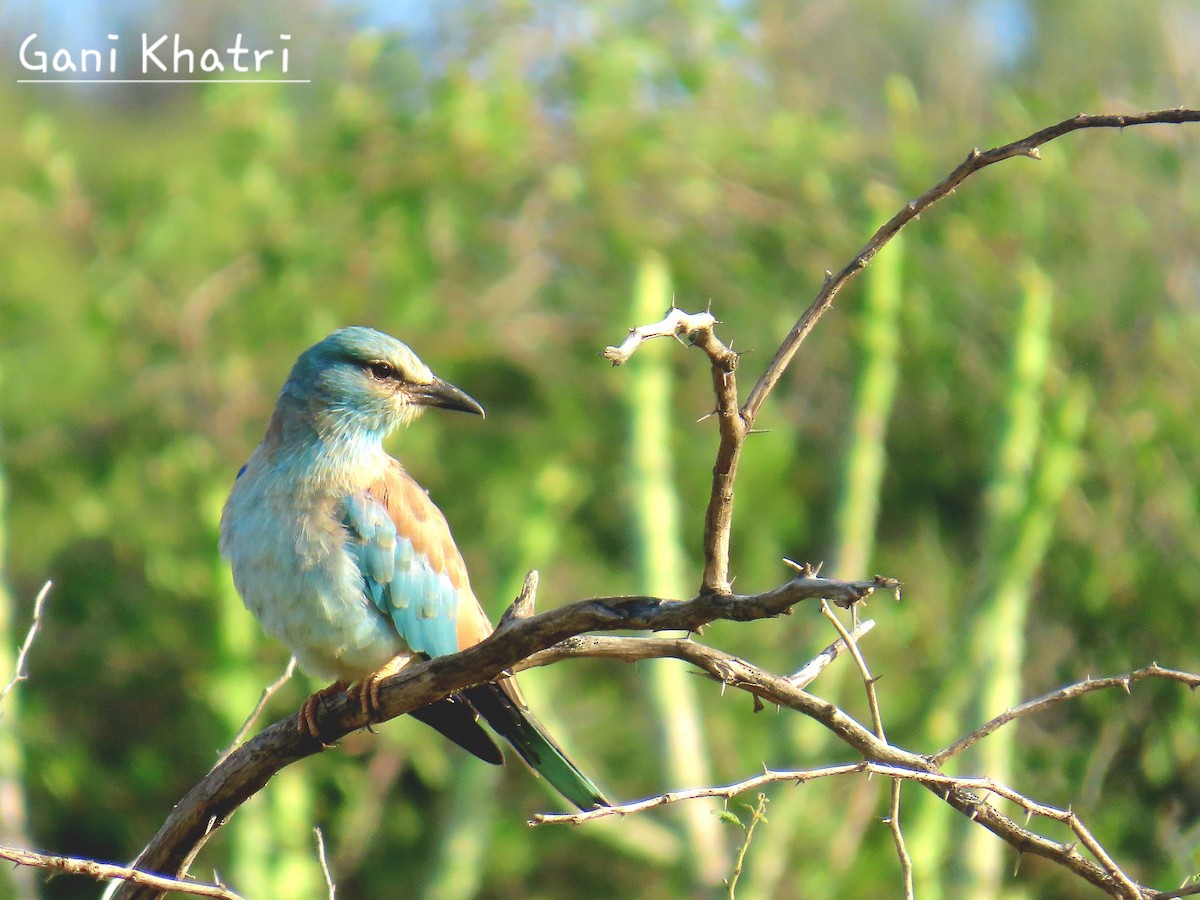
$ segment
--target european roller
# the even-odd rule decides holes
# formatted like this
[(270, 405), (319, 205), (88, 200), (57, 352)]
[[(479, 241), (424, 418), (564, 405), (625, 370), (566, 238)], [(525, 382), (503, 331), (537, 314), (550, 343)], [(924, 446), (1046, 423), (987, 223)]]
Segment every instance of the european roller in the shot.
[[(264, 630), (289, 648), (306, 672), (334, 682), (309, 698), (301, 709), (300, 728), (320, 740), (314, 710), (320, 697), (352, 687), (369, 717), (378, 709), (378, 683), (412, 661), (456, 652), (484, 640), (493, 628), (471, 590), (466, 569), (444, 517), (417, 482), (382, 448), (385, 437), (429, 406), (483, 415), (483, 408), (464, 392), (438, 377), (403, 343), (379, 331), (351, 326), (335, 332), (300, 355), (280, 393), (265, 436), (239, 474), (222, 514), (220, 550), (231, 565), (235, 587)], [(506, 677), (475, 687), (412, 713), (481, 759), (501, 765), (504, 755), (476, 719), (481, 716), (529, 765), (578, 808), (589, 809), (608, 802), (529, 712), (514, 677)]]

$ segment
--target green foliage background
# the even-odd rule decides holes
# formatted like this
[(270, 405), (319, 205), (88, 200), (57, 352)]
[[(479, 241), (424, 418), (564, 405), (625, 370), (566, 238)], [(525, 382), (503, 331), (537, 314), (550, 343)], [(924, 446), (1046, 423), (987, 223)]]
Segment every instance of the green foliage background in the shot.
[[(631, 325), (639, 270), (664, 266), (679, 306), (715, 308), (749, 385), (830, 269), (842, 267), (881, 221), (948, 171), (972, 147), (999, 144), (1080, 111), (1117, 112), (1197, 104), (1200, 21), (1189, 3), (755, 2), (513, 3), (441, 6), (418, 34), (361, 29), (340, 7), (254, 8), (161, 4), (133, 30), (174, 29), (216, 45), (232, 31), (293, 32), (293, 65), (312, 85), (83, 88), (17, 86), (9, 64), (0, 102), (0, 419), (10, 646), (18, 643), (39, 585), (56, 581), (29, 673), (0, 718), (4, 787), (23, 792), (28, 824), (9, 818), (6, 839), (101, 860), (131, 860), (180, 796), (208, 769), (287, 658), (243, 611), (215, 549), (219, 509), (234, 473), (257, 440), (294, 355), (339, 325), (362, 322), (398, 335), (489, 410), (486, 422), (429, 415), (392, 446), (449, 516), (483, 602), (498, 616), (529, 567), (542, 571), (541, 604), (638, 590), (654, 516), (636, 504), (646, 479), (665, 478), (679, 512), (685, 591), (700, 580), (699, 540), (715, 441), (705, 360), (677, 345), (647, 348), (666, 414), (671, 466), (647, 469), (629, 438), (641, 360), (614, 371), (597, 354)], [(906, 582), (905, 602), (873, 601), (878, 627), (866, 643), (892, 740), (928, 752), (994, 713), (987, 696), (1034, 696), (1074, 680), (1158, 663), (1197, 670), (1200, 437), (1194, 418), (1200, 387), (1200, 134), (1189, 126), (1077, 134), (982, 174), (904, 233), (821, 324), (765, 410), (738, 479), (733, 562), (739, 590), (767, 589), (787, 576), (780, 557), (857, 563), (849, 578), (884, 572)], [(526, 828), (525, 818), (554, 801), (521, 769), (496, 774), (404, 720), (294, 767), (248, 804), (197, 861), (251, 898), (323, 895), (310, 828), (323, 827), (341, 897), (703, 896), (702, 822), (665, 812), (580, 829)], [(1142, 684), (1129, 696), (1094, 696), (1016, 727), (997, 761), (1014, 785), (1049, 803), (1072, 806), (1134, 875), (1167, 889), (1200, 868), (1200, 716), (1186, 690)], [(900, 888), (880, 781), (777, 788), (749, 851), (739, 897), (896, 896)], [(529, 674), (530, 692), (590, 774), (620, 800), (681, 786), (660, 746), (665, 714), (651, 699), (650, 670), (591, 662)], [(906, 788), (906, 824), (921, 896), (1092, 896), (1045, 864), (979, 846), (953, 812)], [(847, 758), (814, 726), (698, 680), (694, 692), (713, 780)], [(708, 629), (705, 639), (780, 672), (798, 668), (832, 633), (811, 608), (785, 620)], [(0, 896), (94, 897), (92, 884), (0, 874)], [(860, 687), (845, 671), (814, 687), (865, 717)], [(997, 10), (1025, 16), (1025, 41), (999, 46), (987, 36)], [(314, 685), (298, 677), (272, 701), (268, 716), (289, 714)], [(735, 846), (738, 829), (721, 823), (716, 840)]]

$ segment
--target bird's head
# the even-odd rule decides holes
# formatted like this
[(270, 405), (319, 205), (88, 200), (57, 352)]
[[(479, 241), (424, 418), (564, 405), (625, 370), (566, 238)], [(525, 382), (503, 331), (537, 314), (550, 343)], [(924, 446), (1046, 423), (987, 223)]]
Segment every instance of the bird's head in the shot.
[(280, 399), (285, 402), (310, 421), (323, 438), (338, 437), (386, 436), (396, 427), (410, 421), (426, 407), (436, 407), (484, 415), (483, 407), (466, 393), (434, 375), (409, 347), (387, 334), (365, 327), (349, 327), (338, 330), (306, 351), (296, 361)]

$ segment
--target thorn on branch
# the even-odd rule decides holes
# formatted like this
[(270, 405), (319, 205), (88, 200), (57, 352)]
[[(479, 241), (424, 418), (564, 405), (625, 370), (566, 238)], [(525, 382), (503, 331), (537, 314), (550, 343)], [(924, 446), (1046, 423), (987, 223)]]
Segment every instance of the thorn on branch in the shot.
[(814, 567), (810, 562), (800, 563), (785, 557), (783, 562), (806, 578), (814, 578), (818, 576), (823, 563), (819, 563)]

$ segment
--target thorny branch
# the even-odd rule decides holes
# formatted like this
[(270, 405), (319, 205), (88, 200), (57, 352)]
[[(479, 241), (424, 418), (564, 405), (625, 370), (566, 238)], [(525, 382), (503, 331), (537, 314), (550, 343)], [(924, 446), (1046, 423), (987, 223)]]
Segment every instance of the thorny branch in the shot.
[(813, 301), (792, 328), (739, 409), (733, 371), (738, 357), (714, 337), (716, 319), (709, 313), (688, 314), (676, 309), (669, 310), (662, 323), (634, 328), (620, 348), (608, 348), (604, 355), (616, 365), (626, 361), (645, 338), (670, 334), (700, 346), (710, 356), (717, 398), (720, 438), (704, 532), (705, 567), (702, 591), (729, 591), (729, 547), (732, 519), (733, 486), (742, 444), (752, 429), (765, 400), (780, 380), (801, 345), (847, 283), (871, 262), (875, 255), (907, 225), (939, 201), (953, 193), (960, 184), (980, 170), (1013, 157), (1040, 159), (1040, 147), (1073, 131), (1096, 128), (1123, 128), (1137, 125), (1200, 122), (1200, 110), (1179, 108), (1132, 115), (1077, 115), (1012, 142), (984, 151), (973, 149), (964, 160), (942, 180), (910, 202), (881, 226), (848, 264), (836, 274), (829, 273)]
[[(705, 567), (701, 591), (721, 593), (730, 590), (729, 547), (732, 524), (733, 485), (742, 446), (767, 396), (781, 378), (802, 343), (848, 281), (869, 264), (876, 254), (911, 221), (950, 193), (975, 172), (1016, 155), (1040, 159), (1040, 146), (1074, 131), (1091, 128), (1117, 128), (1154, 123), (1171, 124), (1200, 121), (1200, 111), (1180, 108), (1127, 116), (1079, 115), (1035, 132), (1019, 140), (982, 152), (976, 148), (943, 180), (906, 205), (878, 229), (864, 247), (836, 276), (829, 272), (814, 301), (795, 324), (740, 408), (734, 376), (738, 357), (715, 337), (716, 318), (710, 312), (690, 314), (672, 307), (661, 322), (634, 328), (620, 347), (609, 347), (604, 353), (615, 365), (626, 361), (646, 338), (671, 335), (702, 347), (711, 359), (720, 435), (704, 532)], [(950, 746), (929, 762), (936, 766), (1019, 715), (1089, 690), (1085, 688), (1073, 693), (1050, 695), (1003, 714)], [(1081, 835), (1081, 839), (1103, 867), (1103, 882), (1095, 879), (1096, 871), (1075, 870), (1115, 896), (1142, 897), (1154, 893), (1132, 883), (1104, 853)], [(839, 629), (863, 676), (877, 739), (886, 744), (878, 701), (868, 669), (849, 635), (826, 605), (825, 612)], [(900, 779), (893, 781), (889, 825), (895, 842), (905, 884), (905, 896), (912, 897), (911, 866), (899, 824)], [(1139, 677), (1162, 676), (1163, 670), (1154, 665), (1135, 674)], [(1039, 853), (1038, 847), (1022, 848), (1019, 842), (996, 831), (1017, 848)], [(981, 818), (977, 807), (969, 814), (993, 830), (997, 829)], [(964, 809), (947, 793), (945, 799), (957, 808)], [(1121, 682), (1128, 691), (1133, 675)], [(1193, 687), (1186, 672), (1179, 679)]]
[[(863, 762), (786, 772), (767, 772), (731, 785), (672, 791), (642, 800), (584, 812), (535, 815), (530, 824), (579, 824), (596, 818), (640, 812), (679, 801), (709, 797), (729, 798), (774, 782), (791, 781), (798, 784), (833, 775), (865, 773), (918, 782), (962, 814), (993, 832), (1016, 850), (1056, 862), (1115, 898), (1151, 898), (1167, 896), (1152, 888), (1140, 885), (1128, 877), (1074, 812), (1039, 803), (991, 779), (953, 776), (943, 773), (928, 757), (890, 744), (834, 706), (741, 659), (690, 640), (616, 639), (582, 639), (648, 643), (640, 658), (667, 656), (687, 661), (730, 686), (746, 691), (766, 702), (792, 709), (816, 720), (864, 757)], [(997, 810), (987, 799), (992, 794), (1013, 802), (1026, 813), (1066, 823), (1078, 840), (1066, 844), (1045, 838)], [(528, 659), (529, 664), (543, 664), (571, 656), (604, 655), (595, 644), (572, 647), (569, 642)], [(1157, 677), (1189, 684), (1200, 676), (1149, 667), (1143, 677)], [(1063, 689), (1038, 708), (1078, 697), (1090, 680)], [(631, 646), (619, 645), (614, 657), (631, 661), (635, 655)], [(1123, 685), (1133, 676), (1121, 676), (1101, 680), (1108, 687)], [(1080, 844), (1093, 856), (1090, 860), (1077, 850)]]
[(242, 900), (241, 896), (220, 885), (175, 879), (149, 873), (128, 867), (98, 862), (88, 859), (50, 855), (28, 850), (0, 846), (0, 858), (15, 864), (86, 877), (99, 881), (119, 880), (143, 886), (155, 893), (164, 892), (174, 892), (221, 900)]
[[(1176, 109), (1126, 116), (1076, 116), (1011, 143), (981, 152), (975, 149), (949, 175), (891, 217), (840, 272), (828, 275), (813, 301), (791, 330), (741, 406), (735, 378), (739, 355), (715, 337), (716, 318), (672, 309), (660, 324), (635, 328), (621, 345), (605, 352), (614, 365), (624, 362), (647, 338), (671, 335), (699, 346), (710, 358), (720, 436), (704, 530), (704, 571), (698, 597), (683, 603), (640, 597), (595, 599), (532, 617), (527, 604), (511, 612), (492, 637), (469, 650), (408, 668), (385, 684), (381, 693), (383, 718), (390, 718), (507, 671), (574, 655), (636, 656), (626, 638), (579, 638), (583, 632), (623, 629), (696, 631), (702, 624), (722, 618), (740, 621), (783, 614), (799, 601), (821, 597), (847, 607), (879, 587), (897, 588), (895, 581), (839, 582), (803, 576), (765, 594), (742, 597), (731, 593), (729, 557), (734, 482), (742, 446), (762, 406), (809, 334), (843, 288), (899, 231), (977, 171), (1013, 156), (1039, 157), (1038, 147), (1075, 130), (1200, 121), (1200, 110)], [(1050, 859), (1115, 897), (1139, 898), (1177, 896), (1140, 886), (1128, 878), (1072, 812), (1042, 805), (988, 779), (966, 779), (943, 774), (934, 759), (892, 745), (833, 705), (812, 695), (785, 678), (770, 674), (741, 659), (689, 640), (642, 639), (642, 654), (683, 659), (724, 684), (814, 719), (862, 756), (862, 762), (779, 776), (797, 782), (827, 775), (866, 772), (919, 783), (1018, 850)], [(183, 872), (210, 834), (280, 769), (322, 748), (300, 737), (294, 716), (270, 726), (219, 764), (179, 803), (138, 862), (155, 871)], [(1084, 857), (1075, 847), (1041, 837), (1002, 813), (983, 798), (1000, 795), (1031, 814), (1065, 821), (1093, 858)], [(569, 817), (571, 821), (647, 808), (692, 796), (728, 796), (771, 781), (771, 772), (737, 785), (668, 794), (635, 804)], [(364, 725), (357, 704), (342, 695), (320, 704), (321, 731), (332, 739)], [(1021, 714), (1078, 696), (1070, 688), (1002, 715), (965, 741), (977, 740)], [(157, 891), (127, 884), (117, 893), (120, 898), (155, 896)], [(1140, 677), (1171, 677), (1152, 665)], [(961, 741), (938, 754), (944, 760), (961, 749)], [(1195, 686), (1185, 672), (1173, 679)], [(892, 815), (898, 813), (898, 795), (893, 794)], [(1116, 681), (1127, 686), (1136, 678), (1132, 675)]]
[(840, 272), (827, 278), (811, 304), (792, 329), (753, 388), (741, 412), (749, 423), (753, 423), (764, 401), (780, 379), (800, 346), (846, 284), (871, 262), (874, 256), (908, 224), (940, 200), (953, 193), (962, 182), (980, 170), (1013, 157), (1040, 159), (1040, 147), (1071, 132), (1095, 128), (1123, 128), (1137, 125), (1200, 122), (1200, 110), (1179, 108), (1132, 115), (1078, 115), (1037, 131), (1021, 139), (984, 151), (973, 149), (961, 163), (941, 181), (907, 204), (877, 230), (868, 242)]
[[(863, 681), (876, 736), (881, 740), (887, 741), (874, 679), (854, 639), (826, 602), (821, 601), (821, 613), (831, 622), (852, 655)], [(894, 779), (892, 784), (889, 814), (885, 821), (891, 833), (901, 868), (902, 884), (906, 900), (914, 900), (914, 887), (912, 873), (912, 863), (901, 827), (900, 818), (901, 779)]]
[[(878, 589), (896, 590), (895, 580), (879, 577), (869, 581), (844, 581), (802, 575), (777, 588), (757, 595), (705, 594), (684, 602), (641, 596), (595, 598), (534, 615), (506, 614), (493, 636), (467, 650), (411, 666), (381, 684), (379, 721), (386, 721), (474, 684), (490, 681), (538, 651), (590, 631), (633, 630), (677, 630), (694, 632), (714, 620), (747, 621), (787, 614), (795, 604), (823, 598), (844, 607), (861, 601)], [(177, 804), (156, 836), (138, 858), (139, 870), (182, 873), (203, 845), (246, 799), (259, 791), (282, 768), (326, 748), (300, 732), (294, 715), (268, 727), (223, 760)], [(342, 693), (320, 702), (317, 713), (321, 733), (331, 742), (368, 724), (357, 701)], [(156, 892), (128, 884), (117, 891), (118, 900), (156, 896)], [(532, 598), (527, 583), (521, 604)]]
[[(865, 760), (860, 762), (786, 771), (769, 770), (745, 780), (727, 785), (674, 791), (630, 803), (569, 814), (539, 814), (531, 820), (530, 825), (557, 824), (576, 824), (613, 815), (622, 816), (682, 801), (703, 798), (729, 798), (776, 783), (790, 783), (798, 786), (822, 778), (857, 774), (880, 775), (898, 781), (916, 781), (944, 799), (955, 793), (970, 798), (975, 807), (961, 811), (975, 819), (988, 804), (986, 797), (994, 794), (1014, 804), (1027, 814), (1062, 822), (1068, 826), (1081, 844), (1099, 861), (1108, 880), (1093, 882), (1115, 896), (1136, 898), (1164, 896), (1158, 892), (1137, 885), (1123, 873), (1080, 819), (1073, 811), (1039, 803), (1007, 786), (984, 777), (955, 776), (924, 769)], [(1069, 860), (1084, 860), (1073, 843), (1057, 844), (1045, 841), (1053, 853), (1039, 854)]]
[(960, 753), (1004, 725), (1021, 717), (1047, 708), (1062, 701), (1071, 699), (1096, 690), (1104, 690), (1118, 687), (1130, 694), (1132, 683), (1149, 678), (1156, 678), (1179, 682), (1194, 690), (1200, 687), (1200, 676), (1185, 672), (1160, 667), (1157, 662), (1126, 675), (1096, 679), (1088, 679), (1034, 699), (1008, 710), (992, 719), (977, 730), (964, 736), (954, 743), (931, 757), (931, 761), (940, 766), (948, 759)]
[(710, 312), (689, 314), (673, 306), (660, 322), (634, 328), (619, 347), (608, 346), (602, 354), (616, 366), (626, 362), (645, 340), (653, 337), (674, 336), (701, 348), (710, 357), (720, 438), (713, 471), (712, 497), (706, 511), (703, 544), (705, 562), (701, 588), (702, 592), (729, 593), (731, 589), (729, 574), (729, 540), (732, 524), (733, 485), (741, 448), (751, 423), (739, 412), (736, 373), (739, 356), (716, 337), (714, 329), (718, 322)]

